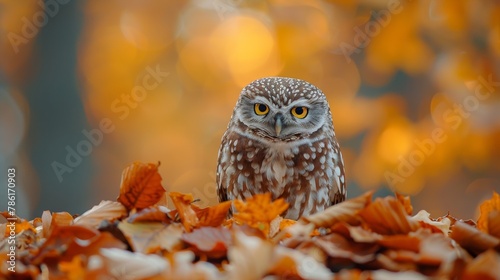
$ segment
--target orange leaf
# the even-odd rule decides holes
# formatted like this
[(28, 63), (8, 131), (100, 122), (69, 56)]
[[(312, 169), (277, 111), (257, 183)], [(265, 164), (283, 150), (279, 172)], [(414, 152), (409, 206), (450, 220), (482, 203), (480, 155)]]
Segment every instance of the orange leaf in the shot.
[(182, 240), (187, 243), (193, 246), (193, 251), (199, 255), (201, 253), (205, 254), (209, 257), (215, 258), (219, 258), (225, 256), (229, 247), (232, 243), (231, 232), (227, 228), (221, 227), (201, 227), (203, 228), (196, 229), (190, 233), (186, 233), (182, 235)]
[(494, 192), (492, 198), (481, 203), (480, 208), (480, 215), (477, 222), (477, 227), (482, 231), (488, 233), (488, 227), (489, 213), (495, 211), (500, 211), (500, 196), (498, 193)]
[(279, 215), (288, 209), (288, 203), (282, 198), (276, 200), (272, 202), (270, 193), (265, 193), (263, 194), (257, 194), (245, 201), (239, 200), (234, 200), (234, 206), (237, 211), (233, 216), (234, 217), (234, 221), (240, 224), (247, 224), (262, 231), (267, 236), (269, 232), (270, 223)]
[(231, 206), (231, 201), (226, 201), (210, 207), (204, 208), (199, 208), (193, 204), (192, 207), (194, 211), (195, 211), (199, 221), (198, 226), (201, 227), (206, 226), (215, 227), (219, 226), (224, 222), (227, 217), (229, 209)]
[(373, 191), (369, 191), (362, 195), (334, 205), (328, 208), (321, 212), (316, 213), (310, 216), (303, 217), (299, 220), (301, 224), (306, 224), (311, 223), (318, 227), (329, 227), (333, 225), (338, 222), (344, 221), (352, 225), (359, 224), (359, 219), (357, 215), (360, 210), (364, 208), (371, 203)]
[(135, 252), (148, 253), (153, 253), (160, 249), (164, 249), (170, 252), (179, 249), (181, 246), (181, 236), (183, 232), (181, 225), (176, 223), (167, 225), (160, 223), (136, 223), (120, 222), (118, 226)]
[(129, 211), (134, 208), (141, 209), (151, 206), (158, 202), (162, 197), (165, 192), (165, 190), (161, 184), (162, 179), (158, 171), (159, 164), (146, 164), (138, 162), (135, 162), (123, 170), (120, 190), (120, 194), (117, 200), (125, 206)]
[(126, 208), (121, 203), (107, 200), (105, 202), (103, 199), (100, 203), (84, 213), (80, 216), (74, 219), (73, 224), (83, 225), (96, 228), (100, 225), (103, 220), (112, 220), (121, 218), (127, 214)]
[(411, 203), (410, 197), (408, 196), (404, 196), (398, 193), (396, 193), (396, 197), (401, 204), (403, 205), (405, 210), (408, 215), (412, 215), (413, 211), (413, 207)]
[(470, 225), (460, 221), (457, 221), (453, 226), (451, 231), (449, 237), (453, 239), (462, 247), (470, 252), (474, 254), (478, 254), (495, 247), (500, 245), (500, 239), (494, 237), (485, 233)]
[(85, 227), (74, 225), (69, 226), (58, 226), (53, 229), (50, 235), (36, 253), (30, 257), (30, 263), (37, 265), (47, 261), (49, 259), (57, 259), (61, 261), (71, 261), (74, 256), (81, 254), (88, 256), (99, 253), (100, 248), (125, 248), (125, 244), (115, 238), (109, 232), (100, 232), (96, 230)]
[(177, 210), (182, 223), (186, 230), (189, 232), (198, 225), (199, 221), (197, 215), (192, 206), (192, 203), (194, 199), (191, 194), (183, 194), (176, 192), (171, 192), (169, 194)]
[(84, 265), (84, 263), (81, 256), (77, 255), (70, 261), (69, 262), (65, 261), (59, 263), (58, 266), (60, 271), (64, 273), (66, 273), (66, 277), (70, 280), (86, 279), (85, 278), (85, 274), (86, 276)]
[(154, 206), (143, 209), (136, 213), (131, 215), (127, 220), (129, 223), (142, 222), (161, 222), (167, 224), (171, 223), (172, 222), (168, 215), (169, 212), (171, 212), (169, 209), (163, 206), (156, 206), (158, 205)]
[(359, 212), (359, 216), (363, 219), (366, 225), (372, 230), (380, 234), (405, 234), (415, 230), (420, 227), (418, 221), (411, 220), (403, 206), (395, 197), (386, 197), (384, 198), (378, 198), (375, 200), (365, 208)]

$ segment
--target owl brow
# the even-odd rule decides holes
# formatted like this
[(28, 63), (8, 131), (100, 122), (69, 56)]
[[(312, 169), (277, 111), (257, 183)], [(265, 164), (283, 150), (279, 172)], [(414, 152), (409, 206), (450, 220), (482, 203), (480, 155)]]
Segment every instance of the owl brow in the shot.
[(267, 100), (264, 98), (260, 96), (257, 96), (253, 99), (249, 99), (251, 102), (256, 103), (262, 103), (268, 105), (270, 108), (272, 104)]

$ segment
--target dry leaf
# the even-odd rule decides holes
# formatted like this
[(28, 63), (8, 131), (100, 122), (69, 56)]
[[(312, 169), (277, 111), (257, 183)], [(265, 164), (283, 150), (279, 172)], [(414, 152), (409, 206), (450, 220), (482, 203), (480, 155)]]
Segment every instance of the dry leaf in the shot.
[(234, 206), (237, 211), (233, 216), (234, 221), (239, 224), (246, 224), (262, 231), (267, 237), (269, 234), (270, 224), (275, 218), (288, 209), (288, 205), (283, 198), (272, 201), (270, 193), (265, 193), (263, 194), (257, 194), (245, 201), (237, 200), (234, 201)]
[(193, 246), (192, 249), (196, 255), (204, 254), (210, 258), (218, 258), (222, 257), (226, 255), (228, 249), (232, 243), (231, 233), (228, 228), (218, 227), (204, 227), (202, 228), (196, 229), (189, 233), (182, 234), (182, 240), (187, 243)]
[(500, 275), (500, 253), (493, 250), (488, 250), (478, 256), (472, 262), (466, 266), (464, 274), (461, 279), (465, 280), (480, 279), (490, 280), (499, 279)]
[(403, 205), (405, 210), (408, 215), (412, 215), (413, 213), (413, 207), (411, 203), (411, 200), (409, 196), (404, 196), (398, 193), (396, 193), (396, 197), (401, 204)]
[(409, 219), (419, 222), (421, 227), (428, 228), (433, 232), (438, 233), (436, 232), (442, 233), (446, 235), (448, 235), (450, 228), (451, 224), (451, 220), (449, 218), (445, 217), (440, 218), (439, 221), (431, 220), (430, 217), (430, 213), (424, 210), (421, 210), (414, 216)]
[(224, 267), (227, 272), (227, 279), (234, 279), (249, 280), (262, 279), (262, 278), (272, 266), (273, 252), (273, 245), (269, 242), (253, 236), (248, 236), (239, 231), (235, 233), (233, 246), (228, 251), (229, 264)]
[(334, 262), (340, 263), (347, 260), (351, 263), (364, 264), (375, 260), (376, 253), (380, 247), (378, 244), (370, 243), (358, 243), (348, 239), (341, 235), (336, 233), (332, 233), (325, 236), (316, 237), (311, 240), (314, 244), (323, 250), (326, 254), (334, 259)]
[(118, 228), (122, 231), (130, 245), (135, 252), (148, 253), (153, 253), (161, 249), (166, 250), (170, 252), (181, 248), (182, 245), (181, 238), (183, 231), (182, 226), (178, 224), (171, 224), (167, 225), (160, 223), (131, 223), (123, 221), (118, 224)]
[(196, 214), (198, 218), (198, 222), (197, 226), (200, 227), (206, 226), (211, 227), (216, 227), (220, 226), (224, 222), (228, 215), (229, 209), (231, 206), (231, 201), (226, 201), (210, 207), (204, 208), (199, 208), (194, 205), (192, 207)]
[(477, 222), (477, 228), (484, 232), (488, 233), (488, 227), (489, 213), (495, 211), (500, 211), (500, 196), (497, 192), (493, 192), (493, 194), (492, 198), (481, 203), (480, 208), (479, 206), (480, 211), (480, 215)]
[(187, 232), (189, 232), (199, 224), (199, 220), (197, 215), (192, 206), (194, 198), (191, 194), (183, 194), (176, 192), (170, 192), (169, 195), (173, 202), (175, 207), (177, 210), (181, 221), (183, 225)]
[(65, 261), (58, 263), (58, 267), (60, 271), (66, 274), (65, 276), (69, 280), (76, 280), (85, 279), (86, 273), (86, 267), (84, 267), (84, 263), (81, 256), (77, 255), (70, 261)]
[(103, 233), (89, 228), (76, 225), (72, 225), (70, 226), (58, 226), (53, 229), (51, 234), (39, 249), (29, 259), (30, 263), (35, 264), (40, 264), (52, 259), (58, 259), (62, 261), (71, 261), (74, 256), (81, 254), (89, 256), (97, 253), (102, 248), (125, 248), (125, 245), (120, 241), (113, 237), (110, 233), (104, 232)]
[(110, 272), (116, 279), (130, 280), (145, 279), (153, 276), (158, 275), (166, 270), (170, 267), (167, 261), (161, 257), (156, 255), (149, 255), (137, 252), (135, 253), (124, 250), (116, 249), (101, 249), (101, 253), (104, 257)]
[(158, 171), (159, 164), (146, 164), (138, 162), (135, 162), (123, 170), (120, 188), (120, 194), (117, 200), (125, 206), (129, 211), (135, 208), (138, 209), (142, 209), (153, 205), (161, 199), (165, 192), (165, 190), (161, 184), (162, 179)]
[(208, 280), (212, 280), (224, 279), (215, 266), (210, 263), (206, 262), (201, 262), (194, 263), (196, 257), (194, 253), (190, 251), (183, 251), (175, 253), (168, 258), (171, 260), (171, 270), (163, 272), (160, 276), (160, 278), (154, 278), (160, 280), (166, 279), (185, 280), (198, 279)]
[(500, 210), (496, 210), (498, 211), (491, 211), (488, 216), (488, 233), (493, 236), (494, 236), (500, 239)]
[(100, 203), (84, 213), (80, 216), (74, 219), (73, 224), (82, 225), (90, 227), (96, 228), (104, 221), (112, 221), (126, 216), (127, 212), (126, 208), (121, 203), (107, 200), (100, 201)]
[(416, 230), (419, 226), (418, 222), (410, 219), (405, 210), (403, 205), (396, 199), (392, 197), (386, 197), (384, 198), (378, 198), (359, 212), (359, 216), (363, 219), (364, 223), (372, 230), (380, 234), (405, 234)]
[(172, 223), (172, 221), (168, 214), (172, 211), (164, 206), (155, 205), (141, 210), (136, 213), (130, 215), (127, 220), (129, 223), (148, 222), (160, 222), (166, 224)]
[(472, 253), (476, 255), (490, 249), (500, 245), (500, 239), (494, 237), (483, 232), (478, 230), (478, 229), (463, 222), (457, 221), (453, 226), (449, 237), (453, 239), (462, 247)]
[(299, 251), (280, 246), (276, 248), (273, 264), (269, 271), (269, 275), (274, 275), (281, 279), (331, 279), (332, 275), (331, 271), (323, 264), (319, 262), (310, 255), (305, 254)]
[(370, 204), (373, 193), (373, 190), (360, 196), (343, 202), (332, 206), (321, 212), (319, 212), (307, 217), (303, 217), (298, 221), (303, 224), (311, 223), (318, 227), (329, 227), (335, 224), (335, 223), (343, 221), (350, 224), (358, 224), (358, 219), (357, 214), (360, 210), (365, 208), (366, 206)]

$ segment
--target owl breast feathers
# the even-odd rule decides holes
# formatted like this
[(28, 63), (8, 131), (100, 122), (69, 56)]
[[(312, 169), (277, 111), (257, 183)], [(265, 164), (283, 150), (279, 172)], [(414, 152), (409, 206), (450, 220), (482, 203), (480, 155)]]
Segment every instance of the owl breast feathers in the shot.
[(217, 190), (220, 201), (248, 198), (255, 194), (268, 192), (272, 194), (273, 199), (284, 198), (289, 204), (289, 208), (285, 214), (285, 218), (294, 219), (315, 213), (344, 200), (346, 196), (345, 177), (343, 159), (335, 135), (329, 106), (325, 96), (318, 88), (307, 82), (293, 78), (271, 77), (257, 80), (246, 86), (242, 91), (235, 107), (227, 129), (223, 136), (218, 156), (217, 177)]

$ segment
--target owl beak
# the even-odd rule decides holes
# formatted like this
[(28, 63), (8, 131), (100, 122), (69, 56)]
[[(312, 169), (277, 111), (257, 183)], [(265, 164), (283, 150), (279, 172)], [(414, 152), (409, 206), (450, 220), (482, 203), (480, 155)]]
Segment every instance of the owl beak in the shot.
[(277, 136), (279, 137), (282, 129), (282, 116), (281, 114), (277, 114), (275, 117), (275, 131)]

